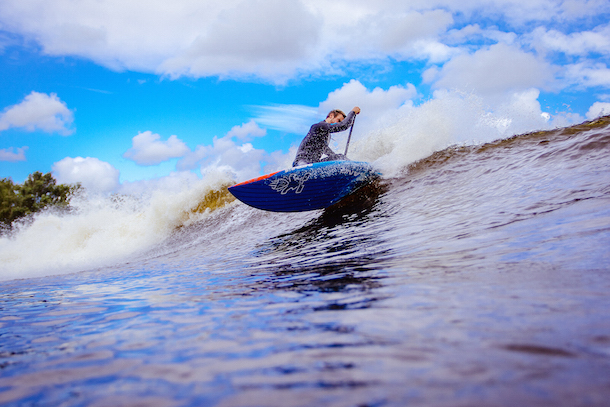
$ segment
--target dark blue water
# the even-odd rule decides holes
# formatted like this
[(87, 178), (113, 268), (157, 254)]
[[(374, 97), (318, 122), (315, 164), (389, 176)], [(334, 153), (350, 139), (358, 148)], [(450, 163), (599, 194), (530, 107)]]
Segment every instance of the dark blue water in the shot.
[(45, 277), (45, 262), (28, 278), (0, 282), (0, 403), (9, 406), (541, 406), (607, 406), (610, 393), (610, 130), (603, 126), (580, 127), (521, 136), (481, 146), (448, 148), (404, 169), (399, 176), (384, 179), (335, 211), (294, 214), (277, 214), (258, 211), (235, 202), (180, 227), (159, 243), (126, 257), (74, 273)]

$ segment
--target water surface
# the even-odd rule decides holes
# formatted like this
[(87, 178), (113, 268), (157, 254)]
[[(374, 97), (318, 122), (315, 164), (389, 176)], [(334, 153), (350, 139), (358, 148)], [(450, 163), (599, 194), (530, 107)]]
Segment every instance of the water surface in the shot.
[(332, 211), (291, 214), (266, 213), (234, 202), (176, 229), (160, 243), (117, 260), (69, 274), (0, 282), (0, 403), (9, 406), (407, 406), (604, 406), (610, 398), (610, 134), (608, 127), (582, 127), (525, 135), (480, 146), (450, 148), (439, 152), (368, 188), (358, 198)]

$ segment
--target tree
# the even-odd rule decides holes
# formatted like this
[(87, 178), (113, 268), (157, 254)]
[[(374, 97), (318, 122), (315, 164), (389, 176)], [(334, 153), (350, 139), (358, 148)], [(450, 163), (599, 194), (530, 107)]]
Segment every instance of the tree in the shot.
[(0, 226), (6, 226), (11, 224), (13, 220), (20, 216), (17, 207), (17, 186), (13, 183), (11, 179), (4, 178), (0, 180), (0, 222), (2, 222)]
[(35, 172), (27, 177), (28, 178), (22, 185), (14, 184), (12, 180), (7, 178), (0, 179), (0, 227), (5, 228), (10, 228), (13, 221), (39, 211), (50, 206), (67, 207), (71, 198), (75, 192), (81, 188), (80, 184), (73, 185), (57, 184), (57, 182), (50, 173), (44, 175), (40, 172)]

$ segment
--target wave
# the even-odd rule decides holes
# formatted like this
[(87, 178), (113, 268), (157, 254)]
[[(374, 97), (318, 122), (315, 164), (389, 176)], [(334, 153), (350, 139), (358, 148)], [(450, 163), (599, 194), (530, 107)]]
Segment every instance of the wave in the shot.
[(194, 182), (184, 182), (152, 191), (146, 196), (135, 197), (126, 195), (103, 196), (82, 194), (72, 199), (69, 212), (50, 209), (37, 214), (16, 226), (14, 231), (0, 238), (0, 280), (69, 273), (80, 270), (110, 265), (147, 250), (165, 240), (180, 228), (201, 221), (213, 211), (231, 202), (232, 198), (225, 188), (233, 182), (222, 175), (212, 179), (208, 178)]
[(537, 91), (531, 90), (513, 100), (507, 100), (492, 110), (477, 96), (469, 93), (447, 92), (416, 107), (412, 106), (400, 110), (398, 114), (387, 117), (382, 117), (376, 123), (382, 127), (368, 131), (365, 137), (356, 138), (350, 147), (350, 158), (373, 163), (388, 177), (400, 175), (407, 166), (414, 162), (425, 158), (450, 146), (461, 145), (479, 145), (526, 132), (532, 129), (548, 130), (552, 128), (553, 123), (540, 113), (539, 104), (531, 102), (538, 97)]
[[(68, 213), (50, 210), (42, 212), (20, 225), (9, 235), (0, 237), (0, 279), (4, 280), (63, 274), (109, 266), (148, 256), (189, 256), (190, 251), (201, 252), (203, 243), (211, 258), (223, 252), (224, 261), (244, 261), (239, 242), (246, 248), (252, 241), (293, 242), (318, 229), (331, 229), (357, 212), (367, 212), (376, 205), (384, 205), (384, 216), (400, 213), (407, 201), (415, 210), (428, 211), (463, 211), (466, 205), (489, 205), (490, 214), (486, 228), (524, 219), (542, 211), (551, 211), (570, 202), (610, 194), (609, 185), (590, 186), (595, 173), (609, 171), (610, 115), (567, 128), (533, 132), (489, 142), (447, 146), (452, 132), (430, 122), (422, 125), (419, 133), (394, 127), (371, 134), (367, 140), (373, 147), (367, 150), (362, 142), (355, 150), (354, 158), (367, 158), (385, 173), (381, 182), (360, 195), (359, 200), (349, 202), (332, 211), (297, 214), (274, 214), (255, 210), (233, 200), (226, 187), (235, 181), (223, 173), (215, 173), (201, 180), (161, 184), (143, 196), (77, 196), (71, 203), (72, 210)], [(438, 185), (452, 190), (450, 210), (446, 202), (434, 201)], [(326, 257), (289, 261), (323, 263)], [(398, 217), (387, 220), (386, 229), (402, 221)], [(521, 194), (534, 195), (530, 199), (518, 201)], [(505, 206), (500, 215), (494, 213), (494, 207)], [(392, 242), (393, 246), (400, 247), (403, 242)], [(281, 244), (271, 243), (275, 251)], [(225, 244), (227, 240), (232, 242), (231, 249)], [(428, 137), (433, 133), (445, 136)], [(439, 195), (447, 199), (446, 191)]]

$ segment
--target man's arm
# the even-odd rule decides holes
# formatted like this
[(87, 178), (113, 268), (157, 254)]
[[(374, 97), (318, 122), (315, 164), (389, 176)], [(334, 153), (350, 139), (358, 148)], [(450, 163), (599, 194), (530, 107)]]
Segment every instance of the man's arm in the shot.
[(350, 111), (345, 119), (339, 123), (333, 124), (329, 127), (329, 132), (334, 133), (334, 132), (338, 132), (346, 130), (350, 127), (356, 117), (354, 116), (360, 112), (360, 108), (356, 107), (351, 111)]

